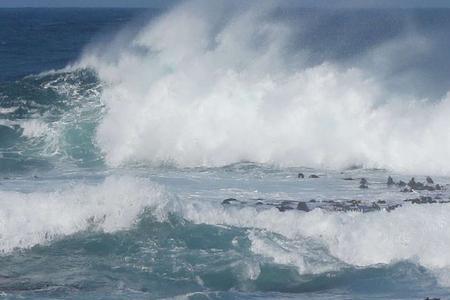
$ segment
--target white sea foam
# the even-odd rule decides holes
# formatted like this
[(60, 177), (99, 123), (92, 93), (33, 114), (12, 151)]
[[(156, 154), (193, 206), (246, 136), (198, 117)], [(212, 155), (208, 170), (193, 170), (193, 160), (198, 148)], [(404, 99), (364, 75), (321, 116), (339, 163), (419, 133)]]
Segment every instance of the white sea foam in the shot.
[[(370, 213), (344, 212), (328, 212), (318, 209), (308, 213), (297, 211), (280, 212), (276, 209), (263, 210), (253, 207), (226, 207), (214, 202), (191, 200), (178, 201), (176, 197), (171, 196), (158, 186), (144, 179), (113, 176), (98, 185), (79, 184), (53, 192), (37, 192), (27, 193), (8, 191), (0, 191), (0, 250), (6, 252), (19, 248), (26, 248), (51, 241), (56, 238), (93, 228), (107, 232), (132, 228), (143, 211), (148, 207), (158, 220), (164, 221), (169, 213), (174, 213), (193, 223), (232, 226), (248, 229), (248, 236), (251, 242), (250, 250), (255, 254), (263, 256), (280, 264), (296, 266), (301, 274), (316, 274), (324, 272), (338, 270), (348, 265), (364, 267), (381, 264), (389, 264), (405, 260), (415, 262), (435, 272), (443, 284), (450, 285), (450, 280), (447, 275), (450, 268), (450, 255), (448, 251), (450, 244), (450, 212), (448, 204), (422, 205), (407, 205), (390, 212), (382, 211)], [(257, 269), (250, 269), (249, 277), (257, 276)]]
[[(110, 165), (115, 166), (131, 161), (172, 161), (184, 166), (217, 166), (245, 160), (289, 166), (298, 165), (317, 167), (339, 168), (355, 165), (387, 168), (400, 172), (450, 174), (450, 169), (444, 162), (450, 158), (450, 139), (445, 129), (449, 127), (450, 96), (445, 96), (439, 103), (423, 99), (404, 99), (400, 92), (390, 93), (370, 70), (327, 62), (308, 67), (301, 62), (309, 55), (301, 49), (289, 53), (288, 48), (292, 30), (288, 24), (266, 17), (273, 11), (271, 5), (223, 9), (223, 6), (191, 1), (183, 4), (124, 39), (119, 38), (107, 48), (103, 45), (96, 50), (91, 46), (78, 65), (94, 68), (106, 85), (102, 98), (108, 110), (97, 131), (97, 141)], [(401, 42), (398, 51), (394, 51), (395, 41), (367, 54), (370, 65), (387, 50), (385, 64), (396, 60), (391, 56), (411, 50), (415, 41), (423, 45), (423, 39), (409, 38), (407, 50)]]
[[(206, 204), (202, 205), (184, 205), (183, 214), (185, 218), (196, 223), (217, 224), (265, 230), (287, 237), (292, 242), (280, 240), (275, 243), (273, 238), (269, 239), (260, 235), (250, 234), (252, 249), (255, 253), (273, 258), (275, 262), (296, 265), (302, 273), (313, 273), (320, 269), (329, 270), (343, 265), (333, 260), (329, 256), (339, 259), (343, 263), (355, 266), (366, 266), (393, 263), (404, 260), (410, 260), (437, 272), (444, 284), (450, 285), (450, 281), (447, 275), (450, 268), (450, 254), (447, 249), (450, 245), (450, 212), (448, 205), (408, 205), (391, 212), (382, 211), (371, 213), (343, 212), (328, 212), (318, 209), (308, 213), (294, 211), (280, 212), (276, 209), (261, 211), (251, 207), (243, 208), (222, 207)], [(305, 262), (305, 258), (321, 251), (310, 251), (311, 244), (307, 240), (311, 239), (316, 243), (321, 243), (329, 253), (322, 252), (320, 268), (314, 262), (312, 265)]]
[[(98, 185), (79, 184), (72, 187), (52, 192), (39, 192), (27, 193), (8, 191), (0, 191), (0, 251), (8, 252), (16, 248), (25, 248), (50, 241), (56, 238), (92, 228), (108, 232), (129, 228), (135, 222), (146, 207), (163, 207), (168, 198), (164, 196), (164, 191), (156, 185), (144, 180), (122, 177), (109, 177), (102, 183)], [(162, 218), (164, 211), (156, 209), (154, 214)]]
[(47, 124), (40, 120), (32, 119), (24, 121), (20, 123), (20, 125), (23, 129), (22, 136), (24, 136), (28, 138), (35, 138), (43, 136), (50, 131), (50, 130)]
[(19, 108), (17, 107), (12, 107), (4, 108), (0, 107), (0, 114), (9, 114), (14, 112)]

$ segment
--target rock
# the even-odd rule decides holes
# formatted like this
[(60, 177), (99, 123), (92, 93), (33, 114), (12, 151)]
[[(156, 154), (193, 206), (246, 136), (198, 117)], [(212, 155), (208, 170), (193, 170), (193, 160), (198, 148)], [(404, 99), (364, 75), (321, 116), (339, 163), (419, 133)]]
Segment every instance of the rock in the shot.
[(399, 207), (401, 207), (401, 205), (399, 204), (394, 204), (396, 205), (391, 205), (386, 208), (386, 211), (390, 212), (391, 211)]
[(362, 189), (368, 189), (368, 185), (364, 184), (360, 184), (359, 188)]
[(223, 205), (227, 205), (232, 203), (233, 202), (239, 202), (237, 199), (233, 198), (228, 198), (224, 200), (223, 200), (221, 204)]
[(430, 184), (434, 184), (434, 182), (432, 178), (428, 176), (426, 178), (427, 183)]
[(381, 208), (377, 203), (373, 202), (371, 208), (375, 210), (381, 210)]
[(319, 178), (319, 176), (314, 174), (312, 174), (308, 177), (311, 178), (315, 178), (313, 179)]
[(354, 179), (350, 177), (345, 177), (347, 178), (343, 178), (343, 180), (350, 181), (354, 180)]
[(303, 211), (308, 212), (310, 211), (306, 203), (301, 201), (302, 202), (299, 202), (297, 206), (297, 210), (299, 210)]
[(352, 204), (353, 205), (359, 205), (363, 202), (360, 200), (348, 200), (347, 202)]
[(416, 198), (404, 200), (406, 202), (411, 202), (413, 204), (427, 204), (436, 203), (438, 202), (431, 197), (429, 196), (421, 196), (418, 198)]
[(289, 210), (293, 210), (294, 208), (291, 206), (292, 202), (290, 201), (285, 201), (281, 202), (278, 206), (276, 206), (279, 211), (282, 212)]
[(406, 183), (404, 181), (400, 180), (398, 184), (400, 187), (405, 187), (406, 185)]
[(436, 188), (432, 186), (428, 186), (420, 182), (416, 182), (414, 178), (410, 178), (412, 179), (408, 182), (408, 186), (412, 189), (417, 190), (423, 190), (434, 191), (435, 189)]
[(442, 190), (442, 187), (438, 184), (436, 184), (435, 189), (438, 190)]
[(303, 178), (305, 177), (303, 173), (298, 173), (298, 178), (304, 179)]
[(384, 200), (378, 200), (377, 203), (380, 204), (386, 204), (386, 201)]
[(413, 176), (409, 182), (408, 181), (408, 186), (412, 188), (414, 188), (416, 185), (415, 179)]
[(427, 297), (423, 300), (440, 300), (440, 298), (431, 298)]
[(367, 179), (363, 178), (361, 178), (360, 183), (362, 185), (367, 185), (368, 183)]
[(314, 199), (310, 199), (312, 200), (309, 200), (309, 202), (314, 203), (318, 202)]
[(433, 186), (424, 186), (418, 189), (421, 189), (429, 191), (434, 191), (437, 189)]
[(387, 181), (387, 185), (390, 186), (395, 184), (394, 180), (393, 179), (391, 176), (389, 176)]

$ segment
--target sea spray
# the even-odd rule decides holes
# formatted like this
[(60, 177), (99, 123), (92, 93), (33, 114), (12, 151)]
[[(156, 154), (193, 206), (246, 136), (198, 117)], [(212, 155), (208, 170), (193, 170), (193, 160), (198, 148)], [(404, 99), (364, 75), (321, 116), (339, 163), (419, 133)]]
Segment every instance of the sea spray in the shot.
[[(344, 63), (339, 61), (322, 61), (315, 64), (307, 63), (311, 55), (307, 44), (295, 39), (299, 29), (281, 18), (273, 18), (278, 6), (274, 4), (256, 5), (205, 5), (203, 1), (186, 2), (139, 29), (133, 36), (127, 36), (128, 44), (113, 43), (110, 51), (99, 51), (94, 47), (88, 48), (77, 66), (93, 68), (105, 85), (102, 96), (107, 111), (97, 130), (96, 140), (110, 166), (117, 166), (132, 162), (173, 162), (180, 166), (221, 166), (240, 161), (278, 164), (282, 166), (301, 166), (332, 168), (338, 169), (356, 165), (372, 168), (385, 168), (406, 173), (448, 174), (450, 170), (442, 163), (448, 159), (450, 142), (444, 128), (448, 127), (447, 117), (450, 111), (450, 98), (446, 95), (439, 101), (417, 98), (398, 90), (393, 92), (381, 78), (392, 66), (393, 57), (424, 43), (423, 39), (408, 34), (405, 38), (387, 42)], [(384, 53), (388, 59), (383, 63), (375, 63)], [(213, 16), (220, 15), (220, 9), (226, 12), (222, 18)], [(427, 47), (419, 47), (424, 54)]]

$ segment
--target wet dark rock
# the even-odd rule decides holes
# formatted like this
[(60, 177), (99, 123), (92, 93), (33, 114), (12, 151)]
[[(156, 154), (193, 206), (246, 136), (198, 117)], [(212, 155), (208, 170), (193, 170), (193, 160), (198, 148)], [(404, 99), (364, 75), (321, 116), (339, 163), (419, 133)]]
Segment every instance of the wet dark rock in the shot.
[(398, 184), (400, 187), (405, 187), (407, 185), (404, 181), (400, 180)]
[(427, 297), (423, 300), (440, 300), (440, 298), (431, 298)]
[(378, 200), (377, 203), (380, 204), (386, 204), (386, 201), (382, 200)]
[(408, 185), (411, 189), (416, 190), (420, 190), (435, 191), (436, 189), (436, 187), (434, 186), (426, 185), (420, 182), (416, 182), (414, 178), (412, 178), (408, 183)]
[(360, 184), (359, 188), (362, 189), (368, 189), (368, 185), (364, 184)]
[(421, 189), (425, 190), (430, 191), (434, 191), (437, 189), (433, 186), (423, 186), (424, 187)]
[(360, 200), (348, 200), (347, 202), (352, 204), (353, 205), (358, 205), (362, 203), (362, 201)]
[(299, 210), (303, 211), (308, 212), (310, 211), (306, 203), (301, 201), (302, 202), (299, 202), (297, 206), (297, 210)]
[(390, 212), (391, 211), (396, 209), (397, 208), (401, 207), (401, 204), (394, 204), (396, 205), (391, 205), (387, 207), (386, 206), (386, 211)]
[(292, 208), (293, 202), (291, 201), (284, 201), (282, 202), (278, 205), (275, 207), (281, 212), (283, 212), (289, 210), (293, 210), (294, 208), (293, 206)]
[(435, 187), (436, 190), (442, 190), (442, 187), (438, 184), (436, 184)]
[(413, 176), (409, 182), (408, 181), (408, 186), (412, 188), (413, 189), (422, 189), (424, 185), (424, 184), (420, 182), (416, 182), (414, 177)]
[(434, 184), (434, 182), (432, 178), (428, 176), (426, 178), (426, 182), (429, 184)]
[(257, 200), (256, 205), (262, 205), (265, 204), (261, 201), (258, 201)]
[(426, 204), (437, 203), (437, 201), (431, 197), (429, 196), (421, 196), (418, 198), (416, 198), (404, 200), (406, 202), (411, 202), (413, 204)]
[(362, 185), (367, 185), (368, 183), (367, 179), (363, 178), (361, 178), (360, 183)]
[(412, 189), (408, 187), (405, 187), (405, 188), (400, 191), (406, 193), (412, 192)]
[(347, 178), (343, 178), (343, 180), (349, 181), (356, 180), (351, 177), (345, 177)]
[(233, 198), (228, 198), (222, 201), (222, 205), (226, 205), (231, 204), (234, 202), (239, 202), (237, 199)]
[(318, 202), (314, 199), (310, 199), (312, 200), (309, 200), (309, 202), (314, 203)]
[(304, 179), (303, 178), (305, 177), (303, 173), (298, 173), (298, 178)]
[(387, 181), (387, 185), (390, 186), (395, 184), (394, 180), (393, 179), (391, 176), (389, 176)]
[(381, 210), (381, 208), (377, 203), (373, 202), (371, 207), (375, 210)]
[(314, 174), (312, 174), (308, 177), (311, 178), (315, 178), (313, 179), (319, 178), (319, 176)]

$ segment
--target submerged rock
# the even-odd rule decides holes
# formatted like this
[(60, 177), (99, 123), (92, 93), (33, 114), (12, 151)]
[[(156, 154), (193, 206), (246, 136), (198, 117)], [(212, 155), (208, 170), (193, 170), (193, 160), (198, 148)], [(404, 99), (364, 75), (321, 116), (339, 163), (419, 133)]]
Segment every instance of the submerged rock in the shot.
[(303, 173), (298, 173), (298, 178), (304, 179), (303, 178), (305, 177)]
[(308, 177), (311, 178), (315, 178), (313, 179), (319, 178), (319, 176), (314, 174), (312, 174)]

